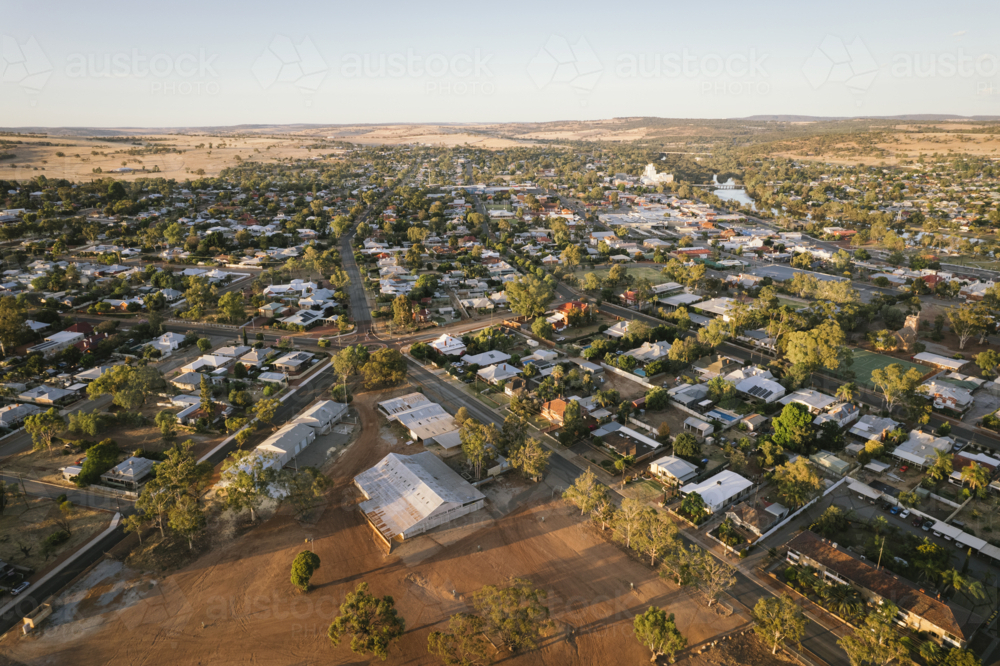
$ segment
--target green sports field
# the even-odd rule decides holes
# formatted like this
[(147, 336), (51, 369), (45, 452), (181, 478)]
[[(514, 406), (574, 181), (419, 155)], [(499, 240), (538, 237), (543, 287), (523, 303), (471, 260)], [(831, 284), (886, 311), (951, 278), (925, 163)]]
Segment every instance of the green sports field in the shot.
[(855, 381), (859, 384), (871, 387), (871, 375), (874, 370), (896, 364), (903, 366), (904, 372), (915, 367), (922, 375), (932, 371), (929, 367), (909, 361), (861, 349), (853, 349), (853, 364), (849, 369), (855, 373)]

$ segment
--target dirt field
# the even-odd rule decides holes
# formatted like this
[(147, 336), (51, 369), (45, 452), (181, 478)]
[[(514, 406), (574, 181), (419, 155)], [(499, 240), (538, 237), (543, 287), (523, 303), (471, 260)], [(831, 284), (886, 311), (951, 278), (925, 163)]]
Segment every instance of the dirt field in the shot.
[[(41, 543), (46, 536), (63, 529), (56, 520), (64, 518), (54, 500), (28, 496), (26, 503), (21, 499), (12, 502), (0, 517), (0, 561), (32, 568), (39, 573), (59, 560), (61, 556), (78, 548), (107, 526), (111, 519), (110, 513), (77, 506), (68, 521), (71, 535), (69, 540), (59, 546), (47, 556), (42, 551)], [(21, 549), (22, 545), (30, 550), (27, 557)]]
[[(39, 635), (27, 638), (11, 633), (0, 642), (0, 658), (24, 664), (73, 664), (246, 663), (368, 663), (344, 645), (332, 647), (325, 633), (347, 591), (365, 580), (376, 595), (392, 595), (409, 629), (394, 651), (395, 660), (406, 654), (407, 663), (440, 663), (425, 652), (428, 632), (443, 628), (449, 614), (466, 609), (470, 594), (484, 584), (500, 584), (512, 576), (527, 577), (546, 590), (555, 630), (538, 651), (512, 658), (523, 664), (648, 663), (648, 654), (632, 636), (631, 618), (652, 604), (670, 608), (692, 646), (745, 625), (746, 619), (738, 614), (725, 619), (683, 591), (659, 579), (651, 569), (602, 539), (596, 528), (581, 520), (576, 510), (552, 497), (548, 485), (506, 481), (489, 489), (489, 507), (442, 531), (418, 537), (387, 556), (354, 506), (357, 496), (350, 479), (389, 452), (416, 453), (421, 449), (381, 435), (373, 405), (386, 394), (359, 394), (353, 403), (363, 422), (362, 434), (331, 467), (335, 485), (328, 505), (307, 526), (292, 519), (283, 509), (251, 532), (222, 544), (180, 571), (161, 579), (136, 573), (111, 560), (98, 565), (82, 583), (61, 595), (54, 618)], [(288, 581), (290, 562), (309, 537), (323, 564), (312, 580), (316, 588), (306, 596), (295, 592)]]
[[(612, 389), (619, 391), (620, 396), (622, 400), (635, 400), (642, 397), (646, 394), (647, 389), (642, 385), (637, 382), (608, 371), (605, 371), (598, 376), (595, 387), (605, 391)], [(605, 379), (603, 383), (599, 382), (601, 378)]]

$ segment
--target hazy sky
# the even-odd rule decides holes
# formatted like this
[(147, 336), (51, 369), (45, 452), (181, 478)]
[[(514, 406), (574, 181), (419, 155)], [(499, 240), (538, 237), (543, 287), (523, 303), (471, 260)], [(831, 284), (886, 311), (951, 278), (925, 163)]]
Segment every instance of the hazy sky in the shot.
[(766, 114), (830, 116), (930, 113), (1000, 116), (1000, 42), (994, 35), (1000, 4), (981, 2), (883, 2), (809, 3), (795, 2), (499, 3), (455, 2), (168, 2), (1, 2), (0, 127), (39, 126), (161, 127), (266, 123), (337, 123), (528, 121), (644, 116), (718, 118)]

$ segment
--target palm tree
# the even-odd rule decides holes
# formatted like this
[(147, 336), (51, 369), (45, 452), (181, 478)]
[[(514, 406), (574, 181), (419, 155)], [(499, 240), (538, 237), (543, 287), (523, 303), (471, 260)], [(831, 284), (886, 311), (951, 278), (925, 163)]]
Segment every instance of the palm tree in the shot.
[(979, 599), (985, 598), (985, 594), (982, 584), (964, 576), (958, 571), (954, 569), (948, 569), (941, 574), (942, 586), (942, 593), (950, 587), (960, 592), (964, 590), (967, 595)]
[(825, 598), (828, 608), (842, 617), (849, 619), (859, 615), (862, 611), (864, 607), (864, 603), (859, 592), (849, 585), (841, 584), (830, 586)]
[(883, 516), (876, 516), (872, 522), (872, 528), (876, 535), (880, 536), (885, 530), (888, 526), (888, 520)]
[(990, 481), (990, 475), (986, 468), (975, 462), (971, 462), (970, 464), (962, 468), (960, 473), (962, 481), (969, 486), (970, 490), (974, 492), (978, 495), (985, 492), (986, 487)]
[(847, 402), (852, 402), (857, 392), (856, 383), (850, 382), (841, 385), (837, 388), (836, 397)]
[(928, 640), (920, 646), (919, 651), (920, 656), (924, 659), (926, 663), (932, 666), (938, 663), (944, 656), (944, 650), (936, 643), (932, 640)]
[(621, 472), (623, 477), (622, 484), (622, 488), (624, 488), (625, 480), (625, 474), (628, 468), (635, 460), (635, 456), (627, 455), (615, 460), (614, 465), (616, 470)]

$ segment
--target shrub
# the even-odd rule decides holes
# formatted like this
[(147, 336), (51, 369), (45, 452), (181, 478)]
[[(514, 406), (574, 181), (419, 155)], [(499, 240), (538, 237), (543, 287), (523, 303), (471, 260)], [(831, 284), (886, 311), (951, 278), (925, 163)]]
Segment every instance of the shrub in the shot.
[(57, 547), (70, 539), (70, 533), (65, 530), (59, 530), (52, 533), (45, 538), (42, 543), (42, 552), (47, 557), (52, 554)]

